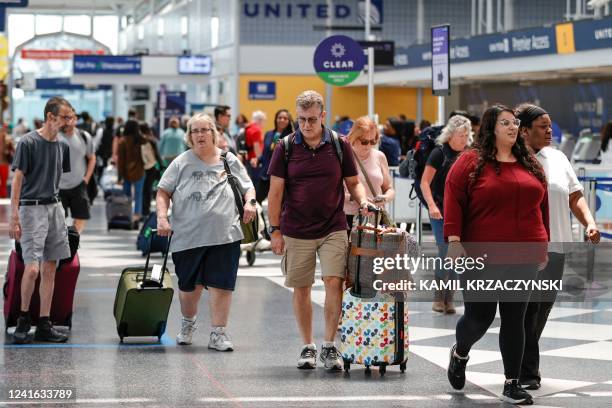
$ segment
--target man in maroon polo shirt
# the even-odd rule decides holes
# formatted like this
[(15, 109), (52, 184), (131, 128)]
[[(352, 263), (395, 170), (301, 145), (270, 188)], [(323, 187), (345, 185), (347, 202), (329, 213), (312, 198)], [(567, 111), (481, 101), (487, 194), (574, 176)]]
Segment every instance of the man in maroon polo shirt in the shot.
[(284, 143), (277, 144), (269, 167), (270, 187), (268, 206), (272, 247), (274, 254), (283, 255), (281, 266), (286, 277), (285, 286), (293, 288), (293, 308), (304, 345), (298, 361), (298, 368), (315, 368), (317, 353), (312, 334), (312, 317), (311, 290), (314, 280), (317, 253), (319, 257), (326, 294), (324, 310), (325, 320), (325, 337), (320, 357), (326, 369), (337, 370), (342, 369), (342, 360), (334, 342), (341, 311), (343, 281), (345, 276), (346, 254), (348, 245), (346, 217), (343, 211), (344, 202), (343, 183), (345, 183), (355, 201), (359, 202), (366, 213), (368, 204), (364, 188), (359, 182), (352, 149), (349, 143), (341, 139), (342, 160), (340, 160), (331, 131), (322, 125), (326, 115), (321, 95), (313, 91), (304, 91), (296, 100), (299, 128), (290, 139), (292, 148), (287, 162)]

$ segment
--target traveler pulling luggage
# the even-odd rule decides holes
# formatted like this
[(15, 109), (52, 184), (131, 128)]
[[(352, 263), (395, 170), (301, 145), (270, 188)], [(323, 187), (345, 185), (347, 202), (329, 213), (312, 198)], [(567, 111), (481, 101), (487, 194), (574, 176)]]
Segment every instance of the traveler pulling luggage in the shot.
[[(362, 285), (361, 275), (371, 271), (373, 257), (386, 252), (378, 250), (378, 242), (380, 238), (386, 236), (377, 228), (369, 228), (363, 224), (363, 217), (359, 214), (359, 224), (356, 228), (351, 246), (352, 257), (355, 261), (354, 286), (345, 290), (343, 295), (342, 312), (340, 331), (340, 350), (344, 363), (344, 370), (348, 372), (351, 364), (363, 364), (368, 372), (371, 366), (378, 366), (381, 377), (385, 374), (387, 365), (399, 365), (401, 373), (405, 372), (409, 346), (408, 339), (408, 311), (404, 302), (398, 302), (391, 294), (377, 293), (372, 288), (371, 284), (367, 287)], [(406, 245), (407, 242), (414, 243), (410, 236), (404, 236), (403, 240), (392, 239), (403, 244), (396, 247), (398, 252), (417, 248), (412, 245)], [(362, 248), (366, 240), (372, 243), (373, 248)], [(376, 212), (375, 225), (378, 226), (378, 212)], [(362, 262), (362, 258), (369, 258), (369, 262)], [(409, 235), (404, 232), (394, 233), (400, 235)], [(364, 263), (369, 266), (365, 271)]]
[[(124, 269), (119, 280), (114, 306), (114, 313), (118, 334), (122, 343), (125, 337), (144, 337), (155, 336), (160, 340), (166, 328), (167, 319), (174, 292), (172, 281), (169, 273), (166, 269), (171, 239), (171, 235), (167, 242), (162, 266), (154, 265), (150, 269), (150, 251), (148, 254), (144, 268), (140, 267)], [(157, 234), (157, 230), (152, 230), (150, 240)]]
[[(80, 269), (79, 258), (77, 252), (79, 244), (79, 235), (75, 228), (70, 226), (68, 230), (71, 257), (60, 261), (58, 267), (55, 280), (55, 289), (53, 294), (50, 315), (50, 319), (53, 325), (72, 327), (72, 321), (74, 294)], [(21, 305), (21, 282), (25, 266), (22, 258), (20, 245), (16, 241), (16, 247), (10, 254), (7, 273), (3, 289), (4, 305), (5, 330), (16, 325)], [(39, 287), (40, 281), (40, 275), (35, 285), (30, 304), (30, 315), (32, 319), (32, 324), (37, 325), (40, 309)]]
[(131, 198), (124, 193), (123, 190), (117, 189), (113, 189), (105, 193), (106, 199), (106, 206), (107, 228), (108, 230), (118, 228), (131, 230), (135, 224), (132, 221), (132, 203)]
[(157, 229), (157, 215), (155, 211), (147, 217), (137, 237), (137, 249), (142, 252), (142, 256), (146, 256), (148, 253), (157, 252), (164, 252), (166, 248), (168, 239), (167, 237), (163, 237), (156, 234), (152, 234), (152, 231)]

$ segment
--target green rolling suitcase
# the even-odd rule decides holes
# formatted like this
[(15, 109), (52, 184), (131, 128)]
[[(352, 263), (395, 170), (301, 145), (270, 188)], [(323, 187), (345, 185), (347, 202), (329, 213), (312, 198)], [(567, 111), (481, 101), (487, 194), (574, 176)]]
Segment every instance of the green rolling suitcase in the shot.
[[(124, 269), (119, 280), (114, 306), (114, 314), (117, 327), (117, 331), (122, 343), (125, 337), (156, 337), (160, 340), (166, 328), (167, 319), (174, 292), (172, 281), (166, 266), (169, 252), (171, 236), (168, 240), (161, 270), (161, 277), (155, 281), (152, 276), (154, 267), (149, 267), (150, 251), (147, 255), (145, 267), (133, 267)], [(150, 240), (156, 234), (157, 230), (152, 230)]]

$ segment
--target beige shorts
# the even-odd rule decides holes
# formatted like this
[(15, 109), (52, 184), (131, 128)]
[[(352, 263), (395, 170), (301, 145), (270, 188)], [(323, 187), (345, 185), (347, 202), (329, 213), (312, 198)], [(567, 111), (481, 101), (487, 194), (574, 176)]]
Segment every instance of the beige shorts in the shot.
[(331, 233), (323, 238), (310, 240), (306, 239), (298, 239), (284, 236), (285, 246), (285, 253), (281, 261), (281, 268), (285, 277), (285, 286), (297, 288), (302, 287), (312, 286), (315, 281), (316, 256), (319, 256), (323, 278), (328, 277), (334, 277), (345, 278), (347, 257), (348, 240), (347, 231), (343, 230)]

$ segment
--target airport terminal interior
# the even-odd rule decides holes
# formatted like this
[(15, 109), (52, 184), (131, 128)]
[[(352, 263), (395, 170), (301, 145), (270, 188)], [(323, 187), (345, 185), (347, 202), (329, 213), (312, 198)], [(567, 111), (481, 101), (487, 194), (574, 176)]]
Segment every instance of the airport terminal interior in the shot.
[[(467, 314), (460, 291), (437, 311), (433, 296), (405, 298), (406, 329), (401, 340), (407, 342), (406, 366), (351, 363), (330, 371), (319, 361), (315, 369), (298, 370), (296, 363), (304, 346), (294, 314), (294, 288), (285, 286), (285, 257), (273, 253), (274, 234), (267, 189), (260, 198), (267, 172), (258, 156), (282, 144), (279, 115), (283, 114), (294, 131), (318, 123), (347, 137), (358, 119), (366, 116), (376, 129), (375, 144), (358, 138), (355, 149), (381, 149), (388, 164), (388, 184), (396, 198), (382, 202), (394, 225), (425, 256), (437, 256), (434, 218), (413, 191), (416, 175), (409, 168), (432, 134), (460, 115), (468, 125), (466, 143), (477, 143), (491, 106), (500, 103), (512, 108), (526, 102), (540, 107), (548, 119), (546, 139), (568, 168), (555, 167), (548, 172), (576, 174), (576, 184), (569, 194), (572, 213), (550, 214), (550, 223), (568, 220), (562, 286), (538, 340), (540, 381), (524, 403), (551, 408), (612, 407), (612, 144), (612, 0), (0, 0), (0, 285), (3, 289), (5, 335), (0, 341), (0, 406), (257, 407), (508, 407), (500, 337), (500, 308), (483, 336), (470, 349), (463, 389), (453, 389), (447, 377), (450, 349), (456, 342), (457, 322)], [(191, 345), (178, 344), (185, 325), (173, 255), (168, 255), (169, 284), (175, 288), (166, 321), (153, 336), (130, 336), (115, 317), (125, 268), (145, 268), (146, 251), (136, 244), (149, 240), (157, 203), (169, 193), (158, 187), (173, 161), (202, 146), (184, 141), (205, 113), (220, 131), (216, 147), (236, 154), (244, 164), (236, 164), (257, 186), (258, 230), (253, 242), (242, 244), (227, 327), (234, 351), (220, 352), (211, 347), (210, 292), (203, 292)], [(82, 231), (76, 257), (58, 269), (50, 319), (66, 342), (40, 341), (33, 323), (25, 342), (14, 340), (19, 310), (11, 302), (24, 293), (15, 282), (17, 272), (12, 201), (16, 179), (22, 197), (35, 182), (22, 172), (26, 144), (53, 127), (55, 134), (69, 130), (83, 135), (85, 173), (92, 181), (81, 185), (90, 217), (76, 222)], [(320, 251), (311, 295), (313, 340), (321, 354), (324, 345), (326, 292)], [(307, 89), (319, 94), (327, 115), (305, 117), (295, 99)], [(155, 147), (129, 160), (125, 140), (132, 126)], [(63, 204), (54, 197), (31, 197), (17, 202), (21, 210)], [(59, 275), (67, 267), (76, 267), (74, 291), (62, 288)], [(214, 212), (194, 217), (203, 230), (215, 227), (222, 216)], [(580, 209), (594, 221), (585, 227), (570, 200), (575, 191), (582, 191)], [(59, 95), (73, 109), (46, 112), (48, 102)], [(53, 314), (73, 295), (67, 319), (53, 322)], [(164, 263), (163, 249), (150, 254), (151, 274)], [(373, 256), (353, 241), (347, 259)], [(123, 196), (134, 160), (141, 163), (141, 172)], [(128, 216), (118, 222), (112, 212), (125, 196)], [(343, 313), (334, 343), (339, 346), (347, 339)], [(309, 206), (320, 206), (329, 192), (319, 190)], [(517, 130), (521, 124), (503, 120), (494, 125)], [(218, 269), (231, 268), (231, 257), (219, 258)], [(238, 214), (232, 197), (230, 205), (215, 211)], [(391, 138), (398, 152), (387, 152), (383, 144)], [(75, 224), (73, 207), (65, 217), (66, 226)], [(434, 269), (424, 269), (423, 277), (434, 280)], [(48, 159), (47, 171), (62, 169)], [(597, 230), (598, 241), (584, 238)], [(199, 129), (201, 139), (214, 129)], [(24, 255), (33, 245), (24, 242)]]

